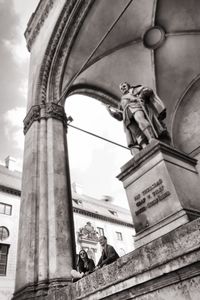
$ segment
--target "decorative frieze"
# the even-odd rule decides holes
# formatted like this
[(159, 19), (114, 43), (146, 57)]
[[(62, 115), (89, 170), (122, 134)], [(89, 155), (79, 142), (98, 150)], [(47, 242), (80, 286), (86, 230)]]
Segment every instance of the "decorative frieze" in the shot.
[(31, 126), (34, 121), (38, 121), (38, 122), (42, 119), (54, 118), (55, 119), (62, 121), (65, 128), (67, 128), (67, 117), (64, 110), (64, 107), (53, 102), (48, 102), (47, 104), (43, 103), (39, 105), (36, 105), (32, 106), (24, 120), (24, 134), (26, 134), (26, 133)]
[(79, 229), (78, 236), (78, 240), (82, 242), (83, 241), (91, 242), (96, 243), (98, 242), (98, 233), (91, 224), (90, 222), (87, 222), (85, 226)]
[(10, 194), (18, 196), (21, 196), (21, 191), (20, 190), (9, 187), (8, 186), (0, 185), (0, 191)]
[(24, 121), (24, 134), (26, 133), (31, 126), (34, 121), (38, 121), (40, 117), (40, 107), (39, 105), (36, 105), (32, 106), (25, 118)]
[(52, 8), (55, 1), (56, 0), (48, 0), (44, 1), (40, 1), (40, 2), (35, 12), (36, 13), (33, 13), (28, 23), (27, 28), (25, 32), (25, 36), (27, 43), (27, 47), (30, 52), (31, 48), (31, 47), (35, 39), (39, 33), (41, 28), (43, 25), (48, 16), (50, 11)]
[[(46, 101), (47, 87), (49, 79), (49, 75), (51, 72), (53, 77), (50, 81), (50, 85), (49, 98), (50, 100), (54, 99), (58, 100), (60, 95), (60, 78), (63, 69), (64, 63), (68, 56), (82, 23), (83, 23), (85, 17), (91, 6), (94, 2), (94, 0), (76, 1), (78, 0), (69, 0), (65, 4), (56, 24), (53, 32), (47, 47), (44, 58), (41, 68), (41, 72), (38, 80), (38, 84), (39, 88), (36, 97), (42, 101)], [(56, 57), (54, 57), (56, 49), (62, 49), (62, 51), (57, 51)], [(53, 60), (55, 63), (52, 67), (52, 62)], [(51, 68), (54, 71), (50, 72)]]

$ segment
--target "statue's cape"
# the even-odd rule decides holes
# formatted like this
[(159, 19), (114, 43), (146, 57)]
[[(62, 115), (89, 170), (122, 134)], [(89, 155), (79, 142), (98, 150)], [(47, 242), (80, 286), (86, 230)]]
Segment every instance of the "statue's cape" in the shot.
[[(131, 88), (130, 89), (128, 93), (123, 95), (121, 99), (128, 100), (127, 103), (123, 108), (120, 104), (119, 108), (121, 109), (124, 108), (123, 114), (124, 124), (124, 128), (126, 133), (127, 141), (129, 147), (137, 143), (135, 136), (138, 130), (138, 124), (133, 120), (135, 119), (130, 119), (127, 111), (126, 108), (131, 101), (133, 101), (133, 102), (139, 98), (140, 100), (143, 99), (143, 103), (142, 103), (146, 111), (154, 126), (154, 128), (157, 132), (159, 137), (159, 135), (163, 133), (162, 132), (166, 130), (163, 126), (162, 120), (166, 117), (166, 109), (164, 104), (161, 99), (160, 99), (156, 93), (154, 93), (152, 89), (143, 86), (139, 86)], [(129, 127), (131, 124), (131, 132), (129, 128)], [(134, 133), (135, 130), (135, 135)]]
[[(126, 99), (130, 101), (133, 100), (134, 102), (135, 98), (135, 97), (139, 97), (141, 96), (143, 92), (147, 91), (147, 94), (149, 91), (149, 95), (148, 99), (150, 106), (152, 106), (153, 109), (159, 119), (162, 120), (166, 117), (166, 108), (163, 102), (159, 97), (153, 90), (141, 85), (136, 88), (131, 88), (129, 93), (126, 94), (121, 97), (124, 99)], [(148, 107), (148, 103), (144, 103), (144, 105)]]

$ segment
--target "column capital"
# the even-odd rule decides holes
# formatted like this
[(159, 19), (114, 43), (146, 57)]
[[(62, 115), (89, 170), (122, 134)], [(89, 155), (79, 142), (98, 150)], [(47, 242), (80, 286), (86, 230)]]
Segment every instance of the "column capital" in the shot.
[(62, 121), (65, 128), (67, 129), (67, 117), (63, 106), (57, 104), (53, 102), (46, 102), (48, 103), (44, 103), (37, 105), (33, 105), (28, 112), (24, 120), (24, 134), (26, 134), (29, 128), (30, 128), (34, 121), (41, 121), (39, 120), (44, 119), (53, 118)]

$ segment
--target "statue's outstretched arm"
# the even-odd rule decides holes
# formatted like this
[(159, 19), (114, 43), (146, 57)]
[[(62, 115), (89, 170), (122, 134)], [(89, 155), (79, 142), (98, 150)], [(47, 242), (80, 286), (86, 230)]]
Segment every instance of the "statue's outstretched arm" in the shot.
[(109, 105), (106, 105), (106, 107), (110, 115), (119, 121), (122, 121), (123, 120), (123, 116), (122, 111)]

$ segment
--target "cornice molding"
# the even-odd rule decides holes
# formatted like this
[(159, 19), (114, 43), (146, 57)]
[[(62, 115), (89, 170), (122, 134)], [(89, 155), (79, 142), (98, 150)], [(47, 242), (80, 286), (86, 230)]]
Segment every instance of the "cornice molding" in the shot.
[(0, 185), (0, 191), (10, 194), (18, 196), (21, 196), (21, 191), (17, 189), (2, 185)]
[(54, 71), (50, 79), (52, 90), (50, 90), (50, 99), (54, 99), (58, 100), (60, 96), (62, 87), (63, 71), (66, 64), (71, 51), (73, 45), (76, 39), (78, 33), (89, 11), (93, 4), (94, 4), (95, 0), (78, 0), (74, 9), (70, 17), (71, 17), (70, 23), (64, 28), (61, 39), (60, 38), (59, 48), (57, 48), (58, 52), (56, 59), (54, 61), (54, 65), (52, 66)]
[(46, 119), (53, 118), (62, 121), (65, 128), (67, 129), (67, 117), (64, 110), (64, 107), (55, 103), (51, 102), (47, 102), (49, 103), (44, 103), (40, 105), (35, 105), (31, 107), (24, 120), (24, 134), (26, 134), (28, 130), (35, 121), (39, 121), (42, 119)]
[(35, 105), (31, 107), (31, 108), (27, 114), (23, 122), (24, 122), (24, 134), (26, 133), (31, 126), (34, 121), (38, 121), (40, 118), (40, 105)]
[(41, 0), (38, 5), (35, 12), (32, 15), (28, 23), (27, 28), (24, 34), (27, 42), (27, 47), (30, 52), (31, 48), (31, 47), (35, 39), (39, 33), (41, 28), (42, 27), (44, 23), (46, 18), (48, 17), (49, 13), (52, 8), (55, 1), (56, 0)]
[(122, 225), (127, 227), (134, 228), (134, 225), (130, 223), (125, 222), (121, 220), (114, 219), (110, 217), (108, 217), (104, 215), (102, 215), (85, 210), (80, 208), (74, 207), (73, 208), (73, 212), (76, 213), (91, 217), (93, 218), (102, 220), (116, 224)]

